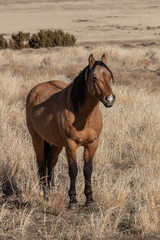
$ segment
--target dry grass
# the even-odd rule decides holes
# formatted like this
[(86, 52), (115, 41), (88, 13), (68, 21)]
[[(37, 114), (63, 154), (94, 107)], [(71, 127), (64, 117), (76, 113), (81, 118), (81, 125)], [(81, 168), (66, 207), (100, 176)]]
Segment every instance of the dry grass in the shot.
[[(114, 45), (89, 48), (80, 47), (68, 48), (59, 48), (47, 50), (0, 51), (0, 140), (1, 144), (0, 155), (0, 235), (5, 239), (45, 239), (49, 240), (56, 239), (82, 239), (87, 240), (108, 239), (131, 239), (131, 235), (127, 238), (127, 234), (136, 234), (136, 238), (149, 234), (158, 236), (160, 227), (160, 145), (160, 79), (158, 72), (160, 61), (160, 51), (158, 47), (151, 48), (147, 47), (125, 48)], [(82, 172), (83, 163), (82, 158), (82, 147), (78, 151), (78, 159), (79, 171), (77, 183), (77, 193), (80, 206), (79, 210), (71, 211), (67, 209), (68, 198), (67, 193), (69, 185), (68, 171), (66, 157), (63, 150), (56, 168), (55, 178), (56, 186), (45, 201), (38, 187), (37, 169), (30, 137), (28, 134), (25, 122), (25, 99), (28, 92), (33, 86), (40, 82), (52, 79), (59, 79), (69, 83), (87, 64), (87, 58), (92, 51), (97, 59), (105, 52), (108, 57), (108, 65), (113, 71), (116, 81), (114, 88), (117, 99), (113, 108), (107, 109), (101, 106), (104, 124), (99, 147), (94, 160), (93, 179), (93, 191), (97, 206), (93, 209), (88, 209), (83, 207), (85, 199), (83, 193), (84, 182)]]

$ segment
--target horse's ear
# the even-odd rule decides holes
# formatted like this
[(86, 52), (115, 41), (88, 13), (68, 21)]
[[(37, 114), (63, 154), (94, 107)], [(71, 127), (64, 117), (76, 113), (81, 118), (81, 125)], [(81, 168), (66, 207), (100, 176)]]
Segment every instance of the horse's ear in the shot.
[(106, 66), (107, 64), (107, 59), (105, 54), (103, 54), (101, 60)]
[(91, 54), (88, 59), (89, 64), (90, 68), (94, 65), (95, 61), (95, 57), (94, 59), (93, 54)]

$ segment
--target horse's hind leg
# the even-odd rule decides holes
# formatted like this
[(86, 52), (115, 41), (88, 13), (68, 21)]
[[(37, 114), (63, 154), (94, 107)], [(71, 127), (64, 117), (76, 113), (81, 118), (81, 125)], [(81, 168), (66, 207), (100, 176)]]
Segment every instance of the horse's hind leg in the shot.
[(32, 140), (34, 149), (36, 154), (37, 163), (38, 165), (38, 169), (40, 180), (40, 185), (44, 186), (43, 187), (43, 191), (45, 189), (45, 185), (46, 181), (45, 177), (46, 175), (46, 164), (44, 150), (44, 140), (37, 134), (33, 136), (32, 135)]
[(50, 183), (51, 181), (51, 186), (54, 186), (54, 168), (58, 160), (58, 157), (62, 149), (62, 147), (58, 147), (51, 145), (50, 148), (49, 154), (47, 159), (48, 175), (48, 185), (50, 188)]
[(67, 157), (69, 168), (70, 185), (70, 188), (68, 194), (70, 198), (69, 208), (72, 209), (76, 208), (77, 206), (76, 192), (76, 188), (75, 183), (76, 185), (76, 179), (78, 172), (77, 164), (76, 159), (76, 154), (77, 144), (73, 141), (68, 139), (68, 140), (66, 144), (66, 151)]

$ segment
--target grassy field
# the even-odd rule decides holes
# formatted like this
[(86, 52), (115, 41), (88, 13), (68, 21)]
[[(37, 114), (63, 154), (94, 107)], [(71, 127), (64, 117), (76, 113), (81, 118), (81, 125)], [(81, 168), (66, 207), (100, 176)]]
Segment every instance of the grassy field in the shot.
[[(81, 47), (15, 51), (5, 50), (0, 51), (0, 139), (1, 143), (0, 154), (0, 235), (3, 239), (44, 239), (48, 240), (57, 239), (78, 239), (89, 240), (118, 239), (160, 239), (160, 144), (160, 46), (144, 46), (140, 45), (134, 46), (104, 45), (100, 47), (96, 46), (87, 48)], [(100, 105), (103, 116), (103, 129), (98, 150), (94, 159), (92, 184), (93, 182), (93, 195), (96, 202), (94, 208), (87, 208), (83, 207), (85, 200), (83, 192), (84, 188), (82, 148), (78, 149), (78, 160), (79, 172), (77, 182), (77, 196), (80, 206), (78, 210), (67, 210), (69, 181), (67, 162), (64, 150), (60, 155), (55, 174), (55, 187), (48, 196), (48, 201), (43, 199), (43, 193), (39, 191), (37, 173), (37, 167), (30, 137), (27, 130), (25, 120), (25, 101), (27, 94), (32, 87), (40, 82), (57, 79), (70, 83), (74, 78), (88, 63), (88, 57), (92, 52), (98, 60), (103, 53), (107, 54), (108, 65), (113, 72), (116, 82), (113, 88), (117, 98), (113, 107), (109, 110)]]

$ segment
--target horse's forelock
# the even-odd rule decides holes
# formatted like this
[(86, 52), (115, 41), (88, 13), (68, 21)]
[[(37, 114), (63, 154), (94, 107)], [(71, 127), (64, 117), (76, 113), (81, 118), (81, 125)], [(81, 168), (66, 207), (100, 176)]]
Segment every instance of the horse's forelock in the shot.
[[(113, 73), (111, 71), (108, 67), (109, 66), (105, 65), (102, 61), (95, 61), (94, 65), (90, 68), (92, 69), (89, 69), (89, 72), (93, 72), (96, 66), (99, 65), (106, 68), (109, 72), (111, 75), (111, 76), (113, 83), (115, 82), (114, 79)], [(89, 73), (88, 74), (89, 76)]]

